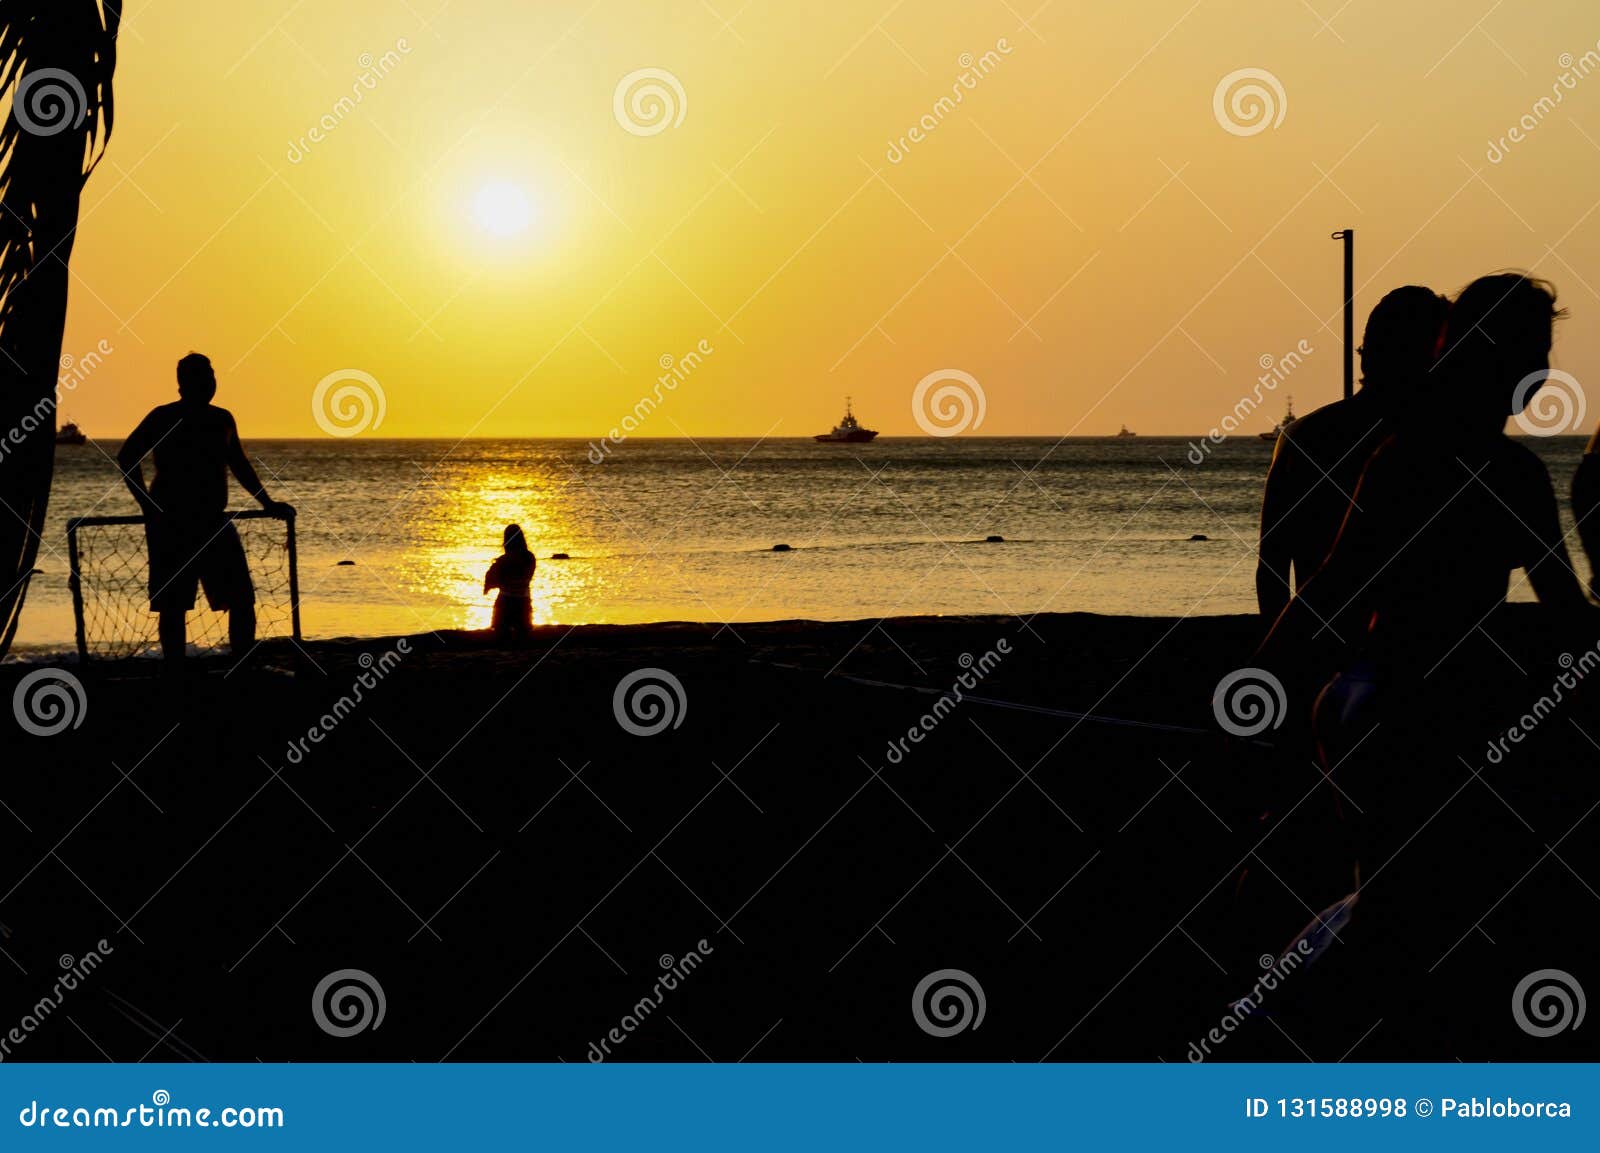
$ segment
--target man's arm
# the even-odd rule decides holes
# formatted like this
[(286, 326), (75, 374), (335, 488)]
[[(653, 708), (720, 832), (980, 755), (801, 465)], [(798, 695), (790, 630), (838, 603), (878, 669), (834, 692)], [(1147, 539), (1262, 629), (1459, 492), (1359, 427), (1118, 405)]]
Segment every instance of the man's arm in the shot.
[(271, 498), (244, 450), (237, 431), (236, 423), (230, 413), (228, 417), (227, 436), (227, 458), (230, 469), (243, 488), (260, 502), (264, 509), (271, 511), (288, 511), (289, 507)]
[(1287, 432), (1279, 437), (1266, 481), (1261, 515), (1258, 562), (1255, 579), (1259, 610), (1269, 627), (1275, 621), (1289, 601), (1291, 591), (1290, 576), (1293, 541), (1287, 527), (1287, 517), (1294, 506), (1292, 457), (1296, 451)]
[(1592, 595), (1600, 600), (1600, 430), (1597, 431), (1577, 469), (1572, 484), (1572, 501), (1578, 532), (1588, 558), (1590, 569), (1589, 589)]
[(1531, 557), (1525, 567), (1530, 584), (1541, 602), (1563, 608), (1585, 607), (1587, 603), (1572, 564), (1560, 526), (1559, 514), (1553, 486), (1548, 471), (1542, 463), (1535, 461), (1531, 467), (1527, 488), (1532, 514), (1528, 523), (1533, 538), (1530, 542)]
[(118, 453), (118, 465), (126, 485), (141, 509), (147, 516), (159, 511), (150, 494), (143, 475), (142, 461), (154, 448), (154, 434), (152, 426), (153, 413), (146, 416), (125, 440)]

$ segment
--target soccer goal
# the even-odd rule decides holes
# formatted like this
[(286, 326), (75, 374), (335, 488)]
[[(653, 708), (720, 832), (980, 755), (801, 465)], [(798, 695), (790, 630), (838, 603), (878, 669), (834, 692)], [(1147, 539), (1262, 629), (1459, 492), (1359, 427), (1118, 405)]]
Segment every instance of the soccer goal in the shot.
[[(159, 652), (158, 617), (149, 607), (149, 563), (144, 516), (79, 516), (66, 522), (77, 645), (81, 660), (124, 660)], [(254, 510), (229, 513), (244, 549), (255, 594), (258, 639), (280, 637), (301, 638), (294, 516)], [(227, 641), (227, 614), (210, 611), (202, 591), (187, 618), (188, 645), (201, 651), (221, 649)]]

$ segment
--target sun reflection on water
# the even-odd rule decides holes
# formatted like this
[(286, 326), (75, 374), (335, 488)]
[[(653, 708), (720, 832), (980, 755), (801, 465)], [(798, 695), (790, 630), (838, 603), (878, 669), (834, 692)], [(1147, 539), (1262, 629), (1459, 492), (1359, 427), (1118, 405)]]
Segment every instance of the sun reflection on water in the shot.
[(560, 621), (564, 608), (576, 601), (593, 600), (597, 584), (594, 567), (580, 560), (550, 561), (551, 552), (564, 551), (574, 535), (570, 506), (559, 483), (540, 470), (517, 471), (473, 469), (431, 490), (431, 499), (417, 511), (410, 539), (418, 543), (406, 556), (402, 567), (413, 590), (450, 605), (448, 627), (483, 629), (490, 627), (495, 593), (483, 593), (483, 576), (500, 552), (505, 526), (518, 523), (539, 562), (530, 591), (534, 624), (550, 624)]

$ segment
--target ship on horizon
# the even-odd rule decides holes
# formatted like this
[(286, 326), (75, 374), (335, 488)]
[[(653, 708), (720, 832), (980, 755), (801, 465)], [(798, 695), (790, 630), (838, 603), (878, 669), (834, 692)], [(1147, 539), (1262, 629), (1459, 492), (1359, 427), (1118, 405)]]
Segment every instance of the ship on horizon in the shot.
[(1271, 431), (1257, 434), (1262, 441), (1275, 443), (1281, 434), (1296, 418), (1292, 406), (1292, 395), (1286, 398), (1286, 412), (1283, 418)]
[(821, 443), (868, 443), (878, 435), (877, 431), (863, 428), (853, 415), (850, 398), (847, 396), (847, 410), (839, 424), (829, 433), (814, 435), (814, 441)]

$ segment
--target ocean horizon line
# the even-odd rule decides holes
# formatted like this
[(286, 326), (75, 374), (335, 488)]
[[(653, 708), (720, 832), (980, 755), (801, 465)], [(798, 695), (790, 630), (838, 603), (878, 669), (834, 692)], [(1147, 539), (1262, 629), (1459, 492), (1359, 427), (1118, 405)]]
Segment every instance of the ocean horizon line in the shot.
[[(584, 445), (607, 438), (604, 430), (595, 436), (522, 434), (455, 436), (449, 434), (381, 436), (365, 435), (345, 438), (302, 434), (257, 434), (244, 437), (245, 443), (261, 442), (320, 443), (423, 443), (568, 442)], [(1115, 433), (1087, 434), (967, 434), (950, 438), (908, 434), (901, 435), (879, 434), (872, 442), (848, 443), (848, 448), (867, 448), (886, 441), (928, 443), (1023, 441), (1053, 442), (1160, 441), (1184, 442), (1212, 437), (1212, 430), (1194, 432), (1137, 434), (1124, 438)], [(816, 442), (813, 434), (776, 435), (724, 433), (700, 435), (651, 436), (631, 433), (626, 440), (661, 443), (727, 441)], [(1589, 433), (1530, 434), (1507, 433), (1514, 440), (1588, 441)], [(1239, 432), (1224, 437), (1229, 441), (1266, 443), (1257, 432)], [(126, 437), (86, 434), (89, 440), (104, 443), (119, 443)]]

